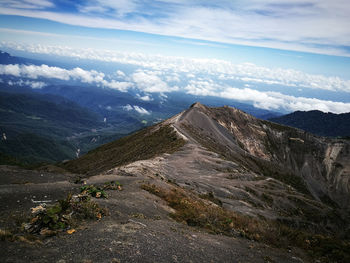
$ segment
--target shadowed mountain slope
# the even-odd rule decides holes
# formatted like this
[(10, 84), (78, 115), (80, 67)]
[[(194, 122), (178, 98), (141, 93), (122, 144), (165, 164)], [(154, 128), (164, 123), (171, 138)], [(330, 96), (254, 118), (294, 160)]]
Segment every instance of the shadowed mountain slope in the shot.
[(177, 137), (175, 131), (168, 126), (155, 126), (137, 132), (131, 135), (110, 143), (104, 145), (95, 149), (78, 159), (67, 162), (64, 166), (67, 170), (77, 173), (86, 174), (96, 174), (108, 170), (117, 166), (124, 165), (139, 160), (152, 158), (163, 153), (171, 153), (177, 150), (184, 144), (184, 140)]
[(321, 136), (338, 137), (350, 137), (350, 113), (337, 114), (331, 113), (326, 113), (319, 111), (315, 110), (313, 111), (298, 111), (282, 116), (268, 119), (271, 121), (281, 124), (302, 129), (311, 133), (316, 134)]

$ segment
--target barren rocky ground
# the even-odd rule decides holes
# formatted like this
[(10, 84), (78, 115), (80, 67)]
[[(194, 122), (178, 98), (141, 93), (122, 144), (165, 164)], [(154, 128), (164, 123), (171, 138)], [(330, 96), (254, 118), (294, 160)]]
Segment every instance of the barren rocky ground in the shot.
[[(120, 169), (130, 173), (122, 173), (118, 170), (92, 177), (87, 179), (87, 184), (97, 184), (115, 180), (119, 181), (123, 186), (123, 191), (108, 191), (108, 199), (95, 199), (102, 206), (108, 208), (110, 214), (99, 220), (86, 221), (77, 228), (75, 233), (70, 235), (65, 232), (60, 232), (57, 236), (42, 238), (40, 243), (36, 242), (32, 243), (20, 241), (11, 242), (7, 241), (0, 241), (1, 252), (0, 257), (0, 262), (307, 262), (306, 256), (300, 251), (296, 249), (277, 249), (261, 243), (250, 241), (244, 238), (237, 238), (210, 234), (205, 231), (175, 221), (168, 216), (171, 209), (163, 200), (141, 189), (141, 185), (147, 182), (152, 183), (156, 181), (166, 188), (168, 184), (152, 173), (148, 168), (159, 159), (149, 161), (139, 162)], [(54, 174), (45, 172), (30, 171), (13, 167), (1, 166), (0, 171), (0, 202), (1, 208), (0, 229), (13, 227), (15, 219), (19, 220), (23, 219), (22, 214), (28, 214), (31, 207), (37, 206), (39, 201), (54, 201), (65, 197), (68, 192), (78, 192), (80, 185), (72, 183), (73, 175)]]

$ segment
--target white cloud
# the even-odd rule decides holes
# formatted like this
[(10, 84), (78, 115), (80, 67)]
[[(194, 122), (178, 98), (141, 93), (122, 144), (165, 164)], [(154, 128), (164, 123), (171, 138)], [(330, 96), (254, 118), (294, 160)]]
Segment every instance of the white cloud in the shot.
[(143, 114), (148, 115), (152, 114), (147, 110), (146, 109), (136, 105), (134, 105), (134, 110), (135, 110), (139, 113), (143, 115)]
[[(125, 91), (129, 88), (132, 87), (132, 83), (126, 82), (120, 82), (113, 80), (109, 81), (105, 79), (105, 74), (94, 70), (87, 71), (80, 68), (76, 68), (69, 70), (57, 67), (51, 67), (47, 65), (35, 66), (37, 65), (4, 65), (0, 64), (0, 75), (11, 75), (16, 77), (20, 77), (32, 79), (44, 78), (64, 80), (75, 80), (80, 81), (83, 83), (95, 84), (114, 89), (121, 91)], [(39, 87), (38, 85), (35, 87)]]
[(129, 111), (133, 110), (133, 107), (130, 105), (128, 104), (122, 107), (123, 109), (124, 110)]
[(154, 99), (148, 95), (140, 96), (142, 95), (137, 94), (137, 96), (140, 100), (147, 101), (151, 101)]
[(109, 81), (103, 80), (101, 82), (103, 86), (113, 89), (115, 89), (120, 91), (125, 92), (130, 88), (134, 85), (133, 84), (129, 82), (121, 82), (113, 80)]
[(50, 8), (55, 6), (51, 1), (45, 0), (2, 0), (2, 5), (5, 6), (9, 8), (20, 9), (39, 9)]
[[(214, 59), (195, 59), (191, 58), (148, 55), (140, 53), (133, 53), (117, 52), (109, 50), (81, 49), (75, 49), (57, 46), (29, 45), (24, 45), (13, 43), (1, 42), (0, 47), (12, 48), (18, 50), (34, 53), (46, 54), (96, 60), (108, 62), (115, 62), (123, 64), (130, 64), (151, 70), (145, 70), (137, 72), (132, 76), (134, 82), (138, 84), (140, 89), (144, 89), (147, 92), (167, 92), (175, 90), (177, 87), (170, 87), (165, 81), (170, 81), (172, 77), (179, 77), (179, 74), (184, 74), (189, 78), (196, 78), (196, 74), (211, 75), (222, 80), (238, 80), (253, 83), (275, 84), (292, 87), (315, 89), (320, 89), (334, 91), (350, 92), (350, 81), (336, 76), (331, 77), (320, 75), (305, 73), (301, 71), (289, 69), (261, 67), (251, 63), (235, 64), (229, 61)], [(18, 69), (12, 68), (13, 75)]]
[(150, 112), (145, 109), (142, 107), (135, 105), (133, 106), (135, 111), (136, 111), (142, 115), (150, 115)]
[[(301, 89), (314, 89), (317, 96), (316, 90), (324, 90), (350, 93), (350, 80), (306, 73), (290, 69), (273, 68), (261, 67), (250, 63), (236, 64), (227, 61), (214, 59), (194, 59), (178, 57), (154, 56), (133, 53), (133, 54), (108, 51), (74, 49), (59, 47), (31, 46), (13, 45), (18, 49), (29, 50), (33, 52), (61, 55), (136, 65), (142, 68), (123, 78), (128, 82), (119, 82), (109, 78), (102, 73), (92, 70), (88, 71), (78, 68), (70, 70), (44, 65), (40, 66), (10, 65), (0, 65), (0, 74), (4, 74), (32, 79), (45, 78), (54, 78), (64, 80), (76, 80), (86, 83), (95, 84), (124, 91), (134, 87), (147, 94), (139, 98), (146, 101), (152, 98), (146, 93), (165, 93), (175, 91), (184, 91), (192, 95), (215, 96), (251, 103), (259, 108), (274, 110), (279, 110), (283, 109), (288, 111), (317, 109), (322, 111), (339, 113), (350, 112), (350, 103), (330, 101), (313, 98), (290, 96), (277, 92), (265, 91), (263, 92), (252, 88), (260, 83), (271, 85), (279, 84), (285, 88), (292, 87), (294, 91)], [(186, 78), (176, 86), (170, 85), (172, 76), (186, 76), (191, 73), (191, 78)], [(148, 114), (146, 109), (138, 106), (125, 105), (124, 110), (134, 110), (142, 114)], [(244, 88), (238, 88), (228, 85), (229, 81), (239, 81)]]
[(135, 105), (131, 106), (132, 105), (128, 104), (124, 106), (122, 106), (123, 110), (130, 111), (134, 110), (140, 114), (143, 115), (150, 115), (151, 113), (144, 108), (140, 106)]
[(175, 82), (179, 83), (181, 81), (180, 76), (178, 73), (174, 72), (166, 76), (165, 77), (166, 81), (169, 82)]
[(136, 84), (137, 87), (143, 91), (152, 93), (155, 92), (168, 92), (175, 91), (179, 88), (175, 87), (171, 87), (164, 81), (158, 76), (158, 72), (146, 71), (138, 71), (132, 74), (132, 79)]
[(10, 75), (18, 77), (20, 77), (21, 72), (20, 71), (19, 65), (5, 65), (7, 66), (1, 65), (0, 68), (0, 74), (6, 75)]
[(120, 70), (117, 70), (116, 72), (117, 76), (122, 77), (120, 78), (125, 78), (126, 76), (124, 72)]
[[(6, 83), (11, 86), (15, 85), (22, 86), (27, 86), (32, 88), (33, 89), (40, 89), (46, 86), (47, 86), (47, 84), (43, 82), (39, 81), (30, 81), (28, 80), (24, 81), (21, 79), (17, 81), (13, 81), (11, 80)], [(1, 80), (0, 82), (2, 82)]]
[(278, 92), (264, 92), (248, 88), (241, 89), (228, 86), (221, 86), (217, 84), (204, 81), (193, 81), (185, 88), (188, 94), (207, 96), (214, 96), (236, 100), (248, 103), (252, 103), (255, 107), (270, 110), (280, 110), (282, 109), (287, 111), (306, 110), (304, 111), (313, 110), (319, 110), (325, 112), (343, 113), (350, 112), (350, 103), (329, 101), (312, 98), (298, 97), (286, 95)]

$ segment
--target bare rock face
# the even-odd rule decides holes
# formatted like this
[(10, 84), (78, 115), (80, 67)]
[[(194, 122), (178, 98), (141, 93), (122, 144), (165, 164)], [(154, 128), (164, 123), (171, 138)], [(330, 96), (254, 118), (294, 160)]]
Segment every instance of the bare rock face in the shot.
[(242, 111), (231, 107), (209, 108), (196, 102), (187, 110), (172, 120), (174, 127), (190, 141), (203, 147), (239, 164), (243, 168), (257, 174), (276, 178), (282, 181), (287, 178), (297, 181), (294, 186), (299, 183), (301, 188), (310, 193), (317, 201), (332, 202), (345, 209), (349, 209), (350, 203), (350, 145), (349, 141), (323, 138), (305, 132), (301, 130), (258, 119)]

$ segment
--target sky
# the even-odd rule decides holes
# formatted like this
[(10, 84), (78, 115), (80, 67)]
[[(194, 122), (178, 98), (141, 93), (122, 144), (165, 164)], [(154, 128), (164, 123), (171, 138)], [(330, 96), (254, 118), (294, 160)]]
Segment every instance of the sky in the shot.
[[(101, 63), (114, 63), (113, 73), (91, 68), (59, 68), (46, 65), (29, 68), (23, 65), (15, 65), (11, 68), (0, 65), (0, 74), (21, 77), (23, 83), (34, 83), (32, 87), (39, 88), (46, 84), (40, 78), (54, 78), (92, 83), (126, 92), (130, 89), (140, 89), (140, 98), (152, 99), (155, 93), (165, 94), (174, 91), (182, 91), (192, 95), (217, 96), (250, 103), (259, 108), (280, 111), (309, 110), (316, 109), (335, 112), (350, 112), (350, 6), (347, 0), (221, 0), (212, 1), (190, 0), (104, 0), (91, 1), (47, 0), (1, 0), (0, 5), (0, 49), (15, 55), (22, 54), (61, 57), (71, 59), (91, 60)], [(117, 65), (133, 66), (132, 71)]]

